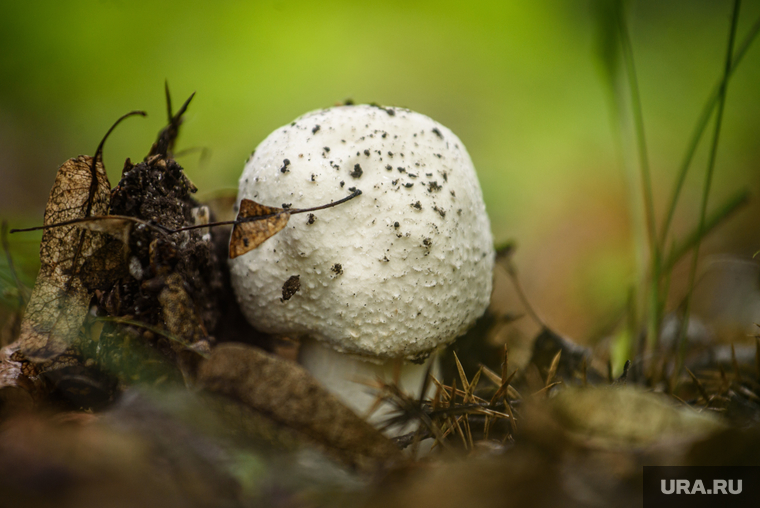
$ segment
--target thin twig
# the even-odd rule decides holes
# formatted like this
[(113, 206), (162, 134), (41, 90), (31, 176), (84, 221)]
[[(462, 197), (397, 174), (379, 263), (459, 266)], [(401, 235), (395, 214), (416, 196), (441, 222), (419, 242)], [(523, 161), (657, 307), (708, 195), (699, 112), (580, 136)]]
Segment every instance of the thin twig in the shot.
[[(90, 217), (94, 203), (94, 198), (100, 184), (98, 177), (97, 166), (99, 158), (102, 162), (102, 155), (105, 142), (116, 127), (125, 119), (134, 115), (147, 116), (147, 113), (143, 111), (131, 111), (117, 119), (104, 136), (100, 142), (91, 161), (90, 169), (91, 175), (91, 180), (84, 215), (85, 218)], [(72, 259), (71, 266), (73, 270), (77, 270), (78, 261), (84, 246), (85, 238), (85, 231), (80, 231), (78, 243)], [(66, 284), (67, 290), (71, 282), (71, 278)]]
[(175, 229), (169, 228), (158, 223), (145, 221), (134, 217), (117, 215), (84, 217), (47, 225), (25, 228), (15, 229), (11, 229), (9, 233), (15, 233), (42, 230), (69, 225), (94, 221), (115, 220), (115, 219), (128, 221), (148, 227), (166, 234), (174, 234), (185, 231), (209, 227), (228, 225), (233, 225), (250, 222), (269, 219), (283, 213), (288, 213), (291, 215), (317, 211), (332, 207), (348, 201), (362, 194), (361, 190), (357, 189), (352, 194), (339, 200), (327, 204), (309, 208), (299, 209), (290, 209), (272, 214), (242, 218), (230, 221), (224, 221), (184, 227)]
[(11, 229), (9, 233), (29, 232), (39, 230), (45, 230), (58, 227), (93, 222), (115, 220), (121, 220), (143, 225), (156, 231), (166, 234), (171, 234), (177, 231), (154, 222), (150, 222), (130, 216), (114, 215), (101, 216), (83, 217), (46, 225), (27, 228), (15, 229)]
[(173, 233), (209, 227), (228, 225), (233, 225), (260, 220), (265, 220), (279, 215), (285, 213), (292, 215), (316, 211), (326, 209), (346, 202), (362, 194), (361, 189), (357, 189), (349, 195), (337, 201), (315, 207), (299, 209), (287, 209), (281, 212), (259, 216), (255, 216), (238, 219), (231, 221), (227, 221), (215, 222), (206, 224), (189, 226), (176, 229), (172, 231)]

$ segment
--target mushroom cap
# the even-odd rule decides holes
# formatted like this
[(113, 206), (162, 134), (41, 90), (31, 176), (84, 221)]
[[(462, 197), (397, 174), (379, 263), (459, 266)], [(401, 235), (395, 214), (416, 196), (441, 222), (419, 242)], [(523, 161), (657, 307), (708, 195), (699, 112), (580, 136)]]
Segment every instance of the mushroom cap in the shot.
[(373, 359), (403, 358), (417, 361), (465, 332), (486, 309), (491, 295), (494, 251), (489, 221), (473, 164), (462, 142), (450, 130), (426, 116), (406, 109), (360, 105), (337, 107), (310, 112), (273, 132), (260, 144), (246, 164), (239, 183), (238, 203), (244, 197), (268, 206), (313, 207), (343, 198), (355, 187), (364, 194), (340, 205), (314, 213), (293, 215), (285, 228), (254, 250), (230, 261), (233, 287), (243, 311), (252, 326), (265, 332), (293, 337), (306, 336), (328, 343), (335, 349)]

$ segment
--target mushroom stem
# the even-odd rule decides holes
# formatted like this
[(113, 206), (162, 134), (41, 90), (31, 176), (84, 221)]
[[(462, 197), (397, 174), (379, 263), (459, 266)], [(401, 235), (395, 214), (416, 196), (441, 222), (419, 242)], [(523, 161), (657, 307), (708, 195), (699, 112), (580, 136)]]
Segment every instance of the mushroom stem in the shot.
[[(407, 363), (400, 359), (391, 359), (381, 363), (374, 363), (349, 354), (337, 352), (329, 346), (325, 346), (316, 340), (304, 339), (301, 344), (299, 355), (299, 361), (320, 383), (337, 396), (350, 408), (376, 426), (380, 426), (393, 414), (394, 406), (386, 402), (381, 403), (372, 413), (368, 414), (377, 401), (378, 390), (371, 386), (378, 380), (388, 383), (394, 382), (394, 377), (398, 375), (397, 385), (402, 391), (416, 398), (420, 398), (424, 378), (430, 362), (434, 362), (431, 374), (439, 378), (440, 367), (436, 355), (432, 355), (422, 364)], [(385, 433), (392, 436), (400, 435), (413, 430), (410, 426), (389, 428)], [(434, 389), (429, 388), (426, 396), (433, 397)]]

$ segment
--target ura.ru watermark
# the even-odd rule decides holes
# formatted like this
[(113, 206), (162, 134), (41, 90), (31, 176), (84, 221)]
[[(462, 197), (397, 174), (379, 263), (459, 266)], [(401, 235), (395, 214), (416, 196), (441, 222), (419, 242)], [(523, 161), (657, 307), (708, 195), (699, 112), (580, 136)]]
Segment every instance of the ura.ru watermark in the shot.
[(719, 494), (736, 495), (742, 493), (742, 480), (724, 479), (713, 479), (711, 483), (708, 479), (706, 486), (702, 479), (697, 479), (692, 482), (686, 479), (662, 479), (660, 491), (664, 494), (706, 494), (704, 495)]

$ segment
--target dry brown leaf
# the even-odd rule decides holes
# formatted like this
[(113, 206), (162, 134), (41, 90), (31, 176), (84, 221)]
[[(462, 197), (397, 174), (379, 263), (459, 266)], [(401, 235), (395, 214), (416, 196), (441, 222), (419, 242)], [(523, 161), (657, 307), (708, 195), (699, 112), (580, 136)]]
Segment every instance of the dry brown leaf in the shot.
[(250, 346), (228, 343), (216, 347), (209, 358), (200, 365), (197, 379), (208, 390), (231, 397), (264, 414), (276, 422), (297, 431), (348, 465), (366, 470), (372, 470), (400, 456), (400, 451), (393, 443), (367, 422), (345, 406), (333, 395), (325, 390), (306, 370), (294, 363), (281, 359)]
[[(81, 269), (86, 260), (105, 245), (106, 239), (102, 234), (85, 231), (75, 225), (47, 228), (43, 234), (40, 249), (41, 267), (22, 324), (19, 344), (21, 352), (32, 361), (42, 361), (51, 359), (62, 353), (76, 337), (87, 312), (91, 295), (80, 278)], [(110, 196), (110, 186), (101, 159), (94, 166), (97, 181), (93, 181), (93, 157), (79, 156), (65, 162), (59, 169), (45, 211), (44, 224), (49, 225), (95, 215), (107, 214)]]
[(85, 260), (79, 275), (85, 288), (91, 292), (98, 289), (103, 290), (109, 288), (113, 283), (113, 281), (120, 279), (128, 274), (127, 262), (126, 255), (127, 249), (125, 245), (117, 241), (106, 241), (105, 245), (96, 251)]
[(18, 357), (18, 344), (12, 344), (0, 349), (0, 406), (4, 412), (11, 412), (17, 410), (29, 409), (33, 407), (36, 400), (41, 399), (44, 390), (42, 381), (38, 377), (36, 368)]
[(255, 217), (267, 217), (262, 219), (234, 224), (229, 248), (231, 260), (256, 248), (285, 227), (290, 217), (290, 212), (282, 208), (264, 206), (249, 199), (242, 199), (237, 220)]
[(105, 233), (122, 242), (123, 244), (128, 245), (131, 231), (136, 222), (134, 218), (117, 216), (101, 216), (77, 224), (78, 227), (94, 232)]

